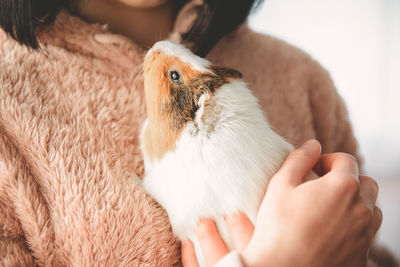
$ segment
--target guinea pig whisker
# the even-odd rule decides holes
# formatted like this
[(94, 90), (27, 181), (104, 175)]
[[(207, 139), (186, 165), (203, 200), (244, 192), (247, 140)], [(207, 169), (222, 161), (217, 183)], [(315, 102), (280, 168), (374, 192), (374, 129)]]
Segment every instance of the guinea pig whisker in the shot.
[(143, 63), (142, 63), (138, 65), (133, 71), (136, 77), (135, 76), (134, 83), (142, 82), (143, 80), (144, 73), (143, 70)]
[(152, 47), (148, 45), (143, 45), (144, 50), (147, 51)]
[(143, 63), (144, 65), (143, 61), (142, 63), (138, 64), (133, 70), (134, 73), (138, 73), (138, 74), (142, 71), (143, 67)]

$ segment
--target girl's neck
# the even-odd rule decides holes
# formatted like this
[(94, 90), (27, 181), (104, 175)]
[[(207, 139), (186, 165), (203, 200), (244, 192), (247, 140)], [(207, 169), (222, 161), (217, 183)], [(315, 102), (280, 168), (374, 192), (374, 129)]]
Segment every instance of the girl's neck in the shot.
[(136, 43), (149, 47), (158, 41), (164, 39), (168, 36), (172, 29), (176, 13), (175, 1), (170, 0), (160, 6), (152, 8), (137, 8), (128, 6), (120, 3), (116, 3), (108, 0), (99, 0), (93, 1), (78, 1), (74, 6), (75, 12), (87, 21), (108, 24), (113, 32), (126, 36)]

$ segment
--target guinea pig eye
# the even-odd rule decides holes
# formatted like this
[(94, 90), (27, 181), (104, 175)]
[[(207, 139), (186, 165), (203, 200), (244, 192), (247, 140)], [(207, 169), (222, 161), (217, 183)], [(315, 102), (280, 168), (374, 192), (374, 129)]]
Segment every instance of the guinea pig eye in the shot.
[(171, 82), (178, 83), (180, 82), (180, 76), (179, 72), (175, 71), (171, 71), (170, 74), (170, 79), (173, 81)]

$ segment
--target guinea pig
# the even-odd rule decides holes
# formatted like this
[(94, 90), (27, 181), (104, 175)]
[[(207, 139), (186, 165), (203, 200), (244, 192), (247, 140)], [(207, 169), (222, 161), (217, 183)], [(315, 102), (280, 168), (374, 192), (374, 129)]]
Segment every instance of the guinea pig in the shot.
[(288, 154), (294, 147), (273, 131), (259, 106), (257, 99), (248, 88), (240, 72), (229, 68), (215, 66), (205, 59), (195, 55), (187, 48), (169, 41), (159, 41), (146, 54), (143, 65), (144, 77), (145, 99), (148, 117), (144, 123), (140, 136), (141, 149), (145, 166), (145, 175), (142, 184), (146, 191), (160, 203), (167, 211), (174, 234), (181, 240), (191, 239), (194, 243), (197, 257), (202, 266), (202, 257), (195, 233), (196, 224), (200, 218), (205, 217), (214, 219), (218, 229), (228, 248), (235, 249), (224, 220), (224, 215), (240, 211), (246, 214), (254, 224), (258, 209), (266, 191), (268, 181), (277, 171)]

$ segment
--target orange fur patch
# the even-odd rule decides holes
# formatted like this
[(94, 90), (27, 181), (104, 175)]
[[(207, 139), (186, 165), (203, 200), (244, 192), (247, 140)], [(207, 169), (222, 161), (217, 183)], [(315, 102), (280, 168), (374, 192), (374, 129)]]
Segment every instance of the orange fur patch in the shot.
[(144, 61), (145, 85), (145, 98), (149, 122), (144, 137), (145, 147), (147, 155), (151, 158), (161, 158), (166, 152), (174, 149), (177, 140), (184, 126), (174, 127), (172, 114), (169, 114), (163, 111), (162, 107), (165, 102), (169, 101), (171, 97), (170, 90), (170, 83), (168, 70), (173, 69), (178, 70), (181, 75), (181, 80), (182, 84), (187, 84), (193, 79), (202, 75), (202, 72), (195, 70), (188, 64), (182, 61), (177, 57), (167, 55), (161, 51), (155, 51)]
[[(145, 151), (150, 159), (161, 158), (166, 152), (174, 149), (176, 142), (187, 122), (193, 120), (197, 109), (200, 96), (206, 92), (212, 94), (218, 87), (235, 79), (241, 79), (242, 76), (240, 72), (229, 68), (214, 66), (209, 66), (211, 72), (207, 73), (194, 70), (190, 64), (181, 61), (178, 57), (168, 55), (161, 51), (157, 50), (145, 58), (144, 67), (145, 98), (149, 122), (145, 133), (144, 134)], [(180, 72), (180, 82), (176, 83), (172, 82), (169, 77), (172, 70)]]

